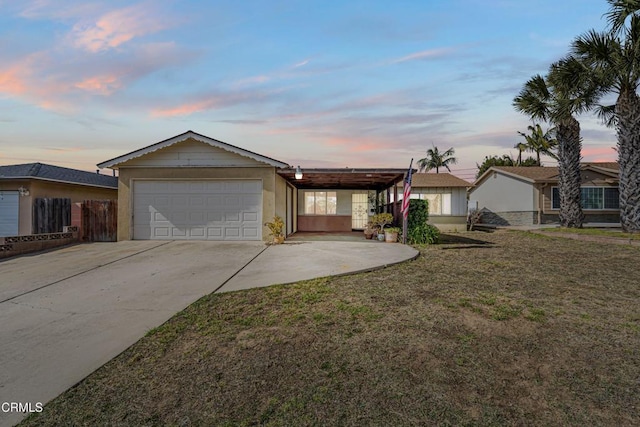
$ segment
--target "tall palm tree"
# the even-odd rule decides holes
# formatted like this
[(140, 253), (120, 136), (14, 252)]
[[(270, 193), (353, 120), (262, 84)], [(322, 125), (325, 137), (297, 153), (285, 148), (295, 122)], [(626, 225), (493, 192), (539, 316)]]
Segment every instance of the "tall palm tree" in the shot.
[[(536, 154), (538, 166), (542, 166), (540, 157), (542, 153), (557, 160), (557, 156), (551, 151), (557, 147), (557, 140), (553, 136), (556, 128), (550, 128), (545, 133), (539, 123), (534, 126), (527, 126), (530, 134), (526, 134), (522, 132), (517, 133), (526, 139), (525, 149)], [(519, 144), (514, 147), (520, 149)], [(521, 154), (519, 158), (521, 161)]]
[(615, 125), (617, 136), (617, 144), (619, 172), (620, 213), (622, 229), (628, 232), (640, 232), (640, 98), (637, 92), (640, 82), (640, 19), (638, 12), (640, 8), (640, 2), (636, 0), (608, 0), (612, 7), (608, 15), (611, 28), (610, 32), (597, 32), (593, 30), (576, 38), (572, 45), (571, 53), (587, 67), (601, 82), (602, 88), (618, 95), (614, 106), (600, 108), (601, 117), (608, 118), (609, 123)]
[(581, 179), (580, 168), (581, 148), (580, 125), (574, 116), (586, 111), (594, 106), (599, 94), (589, 72), (579, 62), (572, 58), (565, 58), (551, 65), (547, 78), (537, 75), (526, 82), (523, 88), (515, 98), (513, 104), (517, 111), (527, 114), (534, 120), (549, 122), (555, 125), (558, 145), (558, 156), (560, 208), (560, 224), (565, 227), (582, 228), (584, 217), (581, 205)]
[(441, 154), (438, 148), (434, 146), (433, 148), (427, 150), (427, 155), (425, 158), (418, 160), (419, 171), (421, 172), (425, 171), (427, 172), (432, 169), (436, 169), (436, 173), (439, 173), (439, 168), (442, 167), (446, 168), (450, 173), (451, 171), (449, 165), (457, 164), (457, 158), (454, 157), (455, 151), (452, 147)]

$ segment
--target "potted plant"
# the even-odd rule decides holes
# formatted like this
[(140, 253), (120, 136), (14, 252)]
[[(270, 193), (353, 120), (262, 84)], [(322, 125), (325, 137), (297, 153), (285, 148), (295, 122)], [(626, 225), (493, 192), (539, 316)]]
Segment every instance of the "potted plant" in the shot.
[(400, 233), (401, 229), (397, 227), (390, 227), (385, 230), (385, 242), (390, 243), (394, 243), (398, 241), (398, 234)]
[(376, 227), (371, 221), (369, 222), (368, 222), (365, 229), (364, 230), (365, 238), (368, 239), (372, 239), (374, 235), (375, 233), (376, 235)]
[(392, 223), (393, 219), (393, 215), (389, 213), (379, 213), (372, 217), (371, 221), (376, 227), (377, 233), (377, 237), (379, 241), (384, 241), (384, 226)]
[(270, 235), (273, 239), (272, 244), (282, 244), (284, 241), (284, 233), (283, 235), (284, 222), (280, 216), (276, 215), (271, 222), (264, 223), (270, 229)]

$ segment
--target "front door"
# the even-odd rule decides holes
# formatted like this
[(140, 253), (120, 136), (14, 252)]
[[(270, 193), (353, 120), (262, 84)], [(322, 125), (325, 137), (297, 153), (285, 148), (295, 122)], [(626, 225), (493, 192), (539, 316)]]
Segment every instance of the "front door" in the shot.
[(362, 230), (365, 228), (368, 221), (368, 197), (367, 193), (352, 193), (352, 229)]

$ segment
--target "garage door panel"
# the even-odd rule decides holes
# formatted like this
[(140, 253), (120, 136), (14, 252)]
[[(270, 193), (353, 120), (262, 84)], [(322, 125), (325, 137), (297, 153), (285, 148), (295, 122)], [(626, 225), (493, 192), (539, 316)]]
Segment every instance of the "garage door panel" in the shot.
[(262, 201), (262, 183), (258, 180), (235, 180), (231, 181), (134, 181), (134, 239), (160, 239), (239, 240), (260, 240), (262, 231), (261, 221)]
[(207, 222), (211, 223), (212, 222), (222, 222), (224, 216), (222, 212), (215, 211), (217, 212), (207, 212)]
[(258, 213), (256, 212), (243, 212), (242, 215), (242, 220), (245, 222), (254, 222), (258, 221)]
[(225, 237), (230, 238), (239, 238), (241, 235), (240, 228), (232, 227), (228, 227), (224, 229), (224, 231)]
[(242, 183), (242, 193), (247, 194), (254, 194), (261, 193), (261, 182), (257, 181), (246, 181)]
[(205, 202), (204, 197), (203, 197), (199, 195), (194, 195), (196, 196), (190, 196), (189, 199), (189, 206), (194, 207), (198, 207), (200, 208), (205, 206)]
[(251, 239), (257, 239), (259, 235), (259, 230), (258, 228), (244, 227), (242, 230), (242, 234), (244, 238)]
[(220, 193), (224, 192), (224, 185), (222, 182), (218, 181), (209, 181), (205, 183), (205, 192), (209, 194), (214, 193)]
[(207, 236), (215, 240), (221, 240), (223, 236), (223, 232), (221, 227), (208, 227), (207, 230)]

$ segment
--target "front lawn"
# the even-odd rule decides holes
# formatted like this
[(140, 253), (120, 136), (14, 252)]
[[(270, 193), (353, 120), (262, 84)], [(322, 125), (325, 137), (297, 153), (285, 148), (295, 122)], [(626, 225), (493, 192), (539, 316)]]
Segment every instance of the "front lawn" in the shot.
[(602, 237), (610, 237), (622, 239), (640, 240), (640, 234), (636, 233), (630, 233), (624, 232), (619, 229), (586, 228), (579, 229), (575, 228), (568, 228), (561, 227), (557, 228), (546, 228), (539, 230), (543, 232), (554, 233), (563, 233)]
[(44, 412), (28, 418), (23, 425), (381, 425), (638, 425), (640, 418), (640, 248), (577, 241), (536, 234), (500, 231), (491, 234), (469, 233), (445, 237), (446, 243), (422, 248), (419, 259), (375, 272), (204, 297), (45, 407)]

